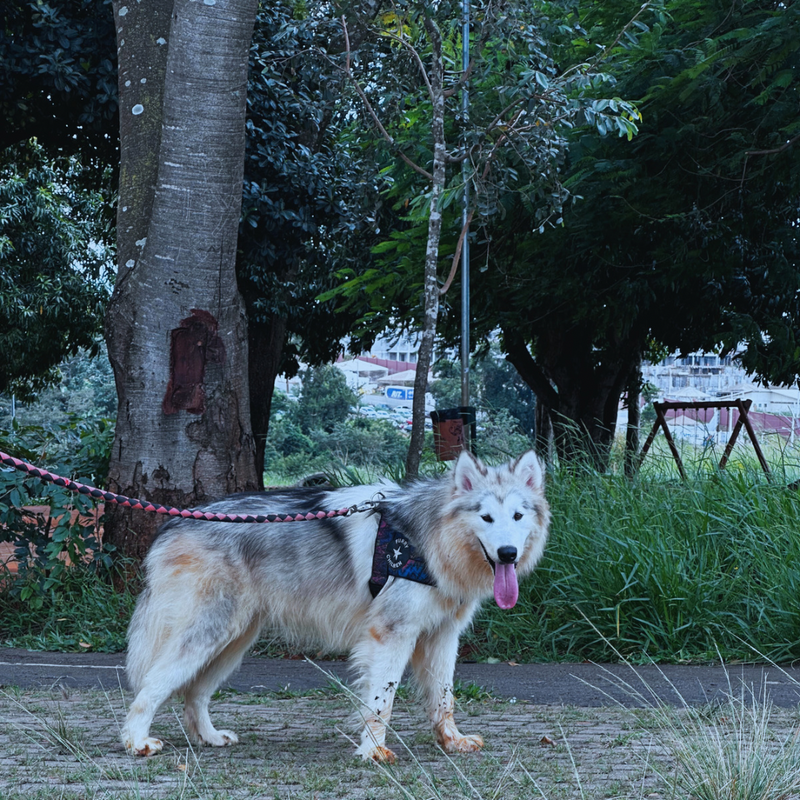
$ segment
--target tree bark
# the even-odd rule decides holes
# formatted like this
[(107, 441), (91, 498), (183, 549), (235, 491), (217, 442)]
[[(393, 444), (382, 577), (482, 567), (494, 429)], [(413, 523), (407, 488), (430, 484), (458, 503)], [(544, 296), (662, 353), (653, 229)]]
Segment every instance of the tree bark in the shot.
[[(120, 68), (121, 170), (118, 216), (118, 279), (106, 318), (107, 343), (120, 401), (108, 482), (111, 491), (168, 505), (191, 506), (234, 491), (256, 488), (253, 439), (250, 429), (247, 371), (247, 327), (243, 304), (236, 285), (235, 258), (242, 190), (248, 53), (258, 0), (200, 3), (189, 0), (144, 0), (136, 3), (114, 0)], [(161, 519), (114, 506), (106, 511), (105, 536), (123, 554), (141, 559)]]
[(439, 307), (438, 261), (442, 221), (440, 202), (446, 179), (446, 146), (444, 121), (445, 109), (445, 96), (443, 86), (444, 72), (440, 31), (434, 21), (426, 16), (425, 25), (432, 48), (429, 78), (432, 98), (432, 135), (434, 148), (427, 247), (425, 259), (423, 292), (424, 316), (416, 368), (412, 409), (412, 430), (406, 464), (406, 479), (415, 479), (419, 473), (419, 467), (424, 446), (425, 424), (425, 397), (427, 390), (427, 381), (435, 340)]
[(535, 447), (536, 451), (546, 464), (552, 465), (554, 461), (554, 438), (551, 413), (551, 409), (537, 397), (535, 416)]
[(263, 479), (265, 464), (266, 441), (269, 430), (272, 400), (276, 381), (280, 368), (287, 327), (287, 318), (272, 313), (267, 322), (262, 324), (250, 324), (249, 346), (250, 344), (249, 370), (251, 419), (255, 446), (255, 468), (259, 488), (264, 489)]

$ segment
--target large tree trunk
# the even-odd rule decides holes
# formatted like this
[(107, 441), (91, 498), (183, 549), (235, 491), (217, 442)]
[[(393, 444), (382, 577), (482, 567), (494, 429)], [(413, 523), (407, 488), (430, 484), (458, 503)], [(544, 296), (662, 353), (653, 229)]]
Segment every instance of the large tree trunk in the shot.
[[(250, 430), (247, 370), (247, 326), (234, 269), (243, 175), (248, 52), (258, 0), (230, 0), (213, 4), (179, 0), (145, 0), (135, 3), (114, 0), (118, 37), (121, 135), (121, 167), (118, 218), (118, 279), (106, 319), (108, 347), (119, 398), (116, 434), (109, 471), (110, 490), (168, 505), (191, 506), (226, 493), (256, 488), (253, 439)], [(127, 556), (142, 557), (160, 520), (154, 516), (112, 506), (105, 520), (106, 538)]]
[(446, 147), (444, 121), (445, 101), (443, 85), (444, 73), (440, 32), (432, 19), (426, 17), (425, 23), (432, 49), (429, 78), (432, 97), (432, 134), (434, 150), (427, 247), (425, 260), (423, 297), (424, 307), (424, 317), (417, 359), (412, 410), (412, 430), (406, 464), (406, 479), (417, 478), (424, 444), (425, 424), (425, 397), (427, 390), (427, 381), (435, 340), (439, 307), (438, 260), (442, 221), (440, 202), (446, 179)]
[(641, 397), (642, 381), (641, 359), (639, 359), (633, 368), (628, 380), (627, 393), (627, 404), (628, 419), (626, 429), (625, 451), (624, 458), (624, 469), (626, 476), (631, 477), (635, 475), (638, 465), (639, 444), (640, 440), (641, 406), (640, 401)]
[(272, 313), (266, 323), (250, 323), (250, 332), (249, 341), (250, 347), (249, 366), (250, 400), (252, 427), (255, 443), (255, 458), (256, 474), (259, 487), (263, 489), (263, 477), (265, 465), (265, 453), (275, 384), (280, 368), (287, 327), (287, 318)]
[(554, 461), (554, 438), (552, 422), (551, 409), (537, 397), (535, 413), (535, 449), (538, 454), (548, 465), (552, 465)]
[(537, 400), (548, 409), (553, 431), (553, 439), (559, 460), (563, 465), (584, 462), (601, 471), (607, 469), (614, 439), (619, 402), (633, 368), (640, 360), (641, 346), (638, 336), (633, 332), (627, 337), (611, 344), (601, 357), (594, 347), (591, 331), (573, 327), (567, 334), (555, 324), (552, 334), (537, 337), (535, 360), (517, 332), (504, 330), (504, 347), (507, 359), (512, 363), (537, 396)]

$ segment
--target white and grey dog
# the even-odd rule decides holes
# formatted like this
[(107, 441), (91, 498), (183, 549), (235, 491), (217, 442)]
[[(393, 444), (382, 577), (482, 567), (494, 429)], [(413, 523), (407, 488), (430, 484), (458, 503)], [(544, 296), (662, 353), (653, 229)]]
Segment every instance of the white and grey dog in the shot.
[(474, 752), (483, 746), (482, 737), (461, 735), (454, 721), (453, 677), (460, 635), (484, 598), (493, 595), (500, 608), (512, 608), (518, 599), (518, 577), (531, 572), (543, 553), (550, 517), (541, 465), (532, 451), (501, 467), (488, 467), (466, 452), (444, 477), (401, 486), (389, 483), (335, 490), (294, 490), (233, 496), (206, 507), (213, 512), (252, 514), (314, 511), (348, 507), (381, 495), (374, 512), (321, 520), (276, 524), (242, 524), (173, 519), (162, 527), (145, 561), (146, 582), (129, 627), (127, 674), (135, 695), (122, 734), (125, 747), (137, 756), (158, 753), (163, 742), (150, 736), (150, 726), (159, 707), (174, 694), (183, 694), (186, 730), (201, 743), (223, 747), (237, 742), (236, 734), (213, 726), (207, 709), (214, 690), (236, 668), (265, 625), (295, 641), (316, 641), (334, 650), (349, 650), (359, 676), (363, 726), (357, 754), (366, 759), (393, 761), (395, 756), (384, 744), (396, 689), (409, 661), (439, 743), (447, 752)]

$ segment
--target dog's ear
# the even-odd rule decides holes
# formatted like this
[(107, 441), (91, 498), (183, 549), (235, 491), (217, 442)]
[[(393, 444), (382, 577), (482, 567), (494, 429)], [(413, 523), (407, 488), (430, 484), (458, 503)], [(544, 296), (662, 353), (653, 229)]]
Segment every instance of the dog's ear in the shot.
[(541, 490), (544, 486), (544, 474), (541, 462), (539, 458), (533, 450), (529, 450), (518, 458), (511, 466), (511, 471), (523, 479), (526, 485), (533, 490)]
[(461, 452), (456, 462), (454, 472), (454, 482), (458, 491), (464, 493), (470, 492), (487, 474), (487, 470), (483, 463), (466, 450)]

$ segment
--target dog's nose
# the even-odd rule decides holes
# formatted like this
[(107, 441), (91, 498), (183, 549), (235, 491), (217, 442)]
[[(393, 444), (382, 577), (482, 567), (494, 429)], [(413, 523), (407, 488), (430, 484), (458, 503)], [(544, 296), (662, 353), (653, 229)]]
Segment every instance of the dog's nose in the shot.
[(497, 552), (499, 561), (502, 563), (507, 564), (514, 563), (517, 556), (517, 548), (512, 546), (504, 546), (499, 548)]

